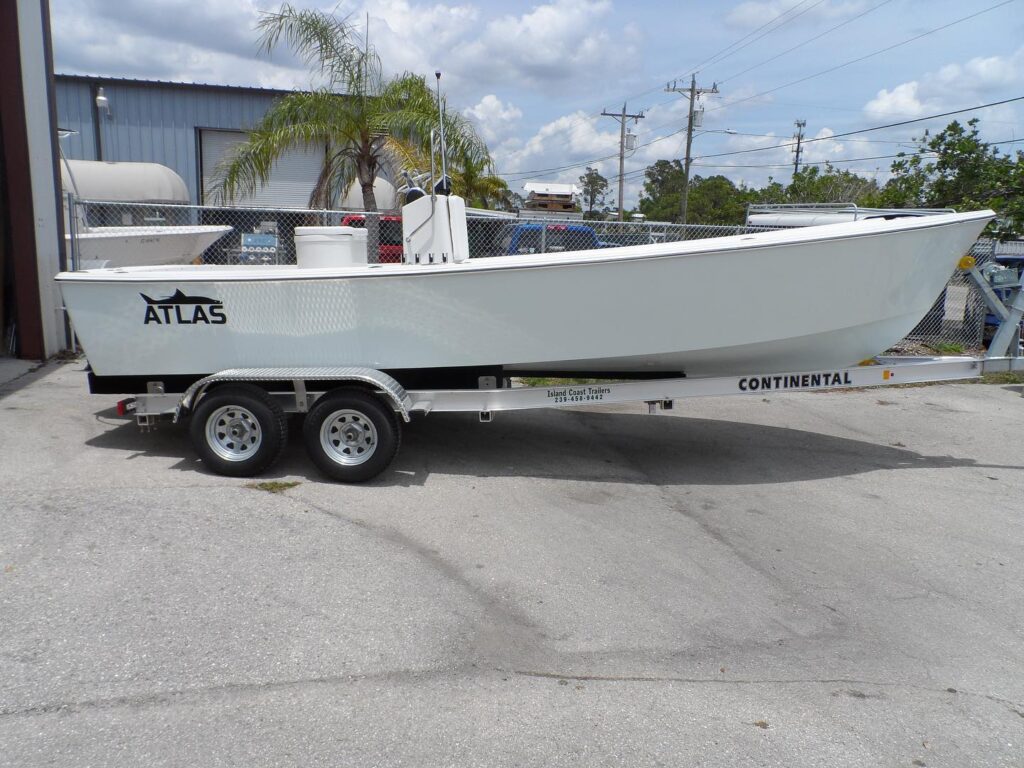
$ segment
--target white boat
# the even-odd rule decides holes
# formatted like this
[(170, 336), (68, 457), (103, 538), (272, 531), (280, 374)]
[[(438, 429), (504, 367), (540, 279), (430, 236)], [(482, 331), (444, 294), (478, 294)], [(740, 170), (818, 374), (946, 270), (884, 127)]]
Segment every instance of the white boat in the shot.
[(760, 227), (781, 228), (815, 226), (856, 221), (871, 218), (889, 218), (934, 215), (940, 213), (952, 213), (954, 209), (903, 208), (899, 209), (885, 208), (866, 208), (851, 204), (750, 204), (745, 224), (751, 227)]
[(846, 367), (882, 352), (909, 332), (933, 304), (957, 264), (994, 214), (986, 211), (890, 220), (877, 219), (757, 234), (586, 251), (467, 259), (463, 201), (438, 195), (405, 206), (406, 263), (310, 266), (302, 260), (291, 266), (187, 266), (133, 267), (65, 273), (57, 276), (73, 326), (91, 364), (94, 392), (143, 392), (145, 380), (172, 380), (179, 384), (228, 368), (360, 366), (388, 372), (407, 386), (428, 371), (436, 387), (479, 375), (576, 374), (628, 377), (681, 375), (699, 377)]
[[(83, 206), (76, 201), (81, 198), (103, 201), (116, 207), (122, 203), (121, 212), (129, 217), (158, 214), (162, 211), (179, 211), (189, 203), (189, 195), (184, 180), (170, 168), (154, 163), (86, 161), (62, 159), (61, 175), (63, 189), (74, 193), (74, 221), (65, 196), (63, 207), (68, 253), (73, 255), (78, 269), (130, 266), (150, 266), (192, 263), (220, 238), (233, 230), (231, 226), (184, 224), (128, 224), (121, 226), (89, 226)], [(70, 231), (74, 223), (74, 236)]]
[[(229, 226), (217, 225), (185, 225), (181, 226), (117, 226), (85, 228), (75, 235), (77, 265), (82, 269), (129, 266), (153, 266), (173, 264), (189, 264), (201, 257), (204, 251), (233, 229)], [(72, 236), (67, 233), (66, 238), (70, 249)]]

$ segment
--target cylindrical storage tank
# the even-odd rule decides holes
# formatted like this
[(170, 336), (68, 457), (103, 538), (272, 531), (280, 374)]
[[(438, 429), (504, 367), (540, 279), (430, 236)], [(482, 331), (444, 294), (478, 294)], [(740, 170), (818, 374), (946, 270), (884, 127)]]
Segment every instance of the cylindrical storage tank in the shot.
[(297, 264), (301, 268), (324, 268), (367, 264), (367, 231), (363, 228), (336, 226), (315, 226), (311, 227), (297, 227), (293, 230)]

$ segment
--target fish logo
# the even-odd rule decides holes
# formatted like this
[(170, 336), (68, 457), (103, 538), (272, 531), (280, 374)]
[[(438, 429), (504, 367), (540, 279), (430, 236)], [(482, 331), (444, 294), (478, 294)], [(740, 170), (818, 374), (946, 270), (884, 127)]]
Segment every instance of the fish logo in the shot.
[(227, 319), (221, 300), (202, 296), (189, 296), (178, 288), (172, 295), (165, 298), (153, 298), (143, 293), (139, 294), (146, 304), (144, 324), (171, 325), (196, 325), (200, 324), (213, 325), (226, 325)]

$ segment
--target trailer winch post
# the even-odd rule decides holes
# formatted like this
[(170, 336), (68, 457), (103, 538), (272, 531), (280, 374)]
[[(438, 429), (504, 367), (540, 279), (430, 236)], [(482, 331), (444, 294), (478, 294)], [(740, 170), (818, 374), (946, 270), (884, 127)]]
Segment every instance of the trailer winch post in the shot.
[(969, 277), (981, 294), (988, 308), (999, 320), (999, 327), (988, 347), (986, 358), (1017, 357), (1020, 352), (1020, 334), (1021, 322), (1024, 317), (1024, 272), (1022, 272), (1018, 286), (1012, 290), (1008, 303), (1004, 303), (994, 291), (988, 281), (977, 267), (975, 259), (970, 256), (965, 256), (958, 265)]

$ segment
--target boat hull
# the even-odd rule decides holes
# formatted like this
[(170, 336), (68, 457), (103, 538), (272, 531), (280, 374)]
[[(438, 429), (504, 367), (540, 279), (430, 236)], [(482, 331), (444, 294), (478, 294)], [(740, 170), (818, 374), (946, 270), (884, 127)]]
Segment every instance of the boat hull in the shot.
[(932, 305), (957, 264), (992, 215), (984, 212), (899, 221), (858, 222), (803, 230), (567, 254), (506, 257), (440, 265), (378, 265), (327, 270), (304, 270), (293, 267), (206, 267), (64, 273), (58, 277), (73, 325), (98, 376), (201, 375), (236, 367), (355, 365), (385, 370), (501, 367), (508, 371), (640, 374), (674, 373), (708, 376), (846, 366), (880, 353), (908, 333)]
[[(204, 251), (224, 235), (232, 231), (232, 227), (215, 225), (188, 226), (122, 227), (94, 227), (76, 235), (78, 263), (82, 269), (167, 265), (174, 264), (189, 264), (202, 255)], [(65, 235), (69, 245), (71, 236)]]

